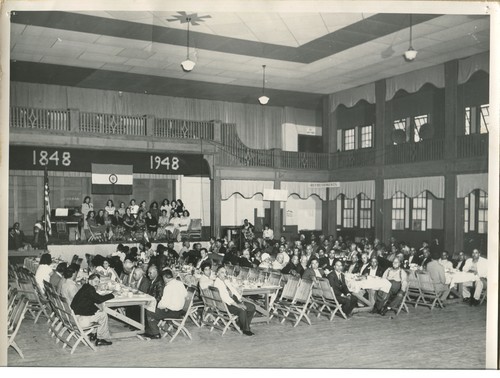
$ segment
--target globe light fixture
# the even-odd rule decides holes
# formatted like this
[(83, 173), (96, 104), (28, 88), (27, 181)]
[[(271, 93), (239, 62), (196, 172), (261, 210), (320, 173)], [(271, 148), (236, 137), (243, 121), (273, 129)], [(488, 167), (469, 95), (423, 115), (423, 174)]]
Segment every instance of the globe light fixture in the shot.
[(405, 50), (404, 56), (407, 61), (413, 61), (416, 57), (418, 53), (419, 52), (412, 48), (412, 16), (410, 13), (410, 41), (409, 48), (406, 52)]
[(258, 98), (260, 104), (262, 105), (266, 105), (269, 101), (270, 98), (265, 95), (265, 69), (266, 65), (263, 65), (263, 79), (262, 94), (263, 95)]
[(195, 66), (195, 62), (191, 61), (189, 57), (189, 30), (190, 30), (189, 26), (191, 22), (191, 18), (187, 17), (186, 19), (187, 23), (187, 59), (180, 64), (182, 68), (185, 72), (189, 72), (193, 70)]

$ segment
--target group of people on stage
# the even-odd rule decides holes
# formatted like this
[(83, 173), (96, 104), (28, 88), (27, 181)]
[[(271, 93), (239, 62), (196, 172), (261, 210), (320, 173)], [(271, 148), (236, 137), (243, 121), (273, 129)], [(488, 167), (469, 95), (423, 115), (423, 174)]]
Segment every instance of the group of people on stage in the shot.
[(150, 240), (160, 240), (171, 239), (180, 241), (182, 232), (188, 230), (191, 221), (190, 214), (181, 199), (173, 200), (164, 199), (159, 206), (158, 201), (153, 201), (148, 207), (145, 200), (137, 204), (135, 199), (130, 200), (128, 206), (121, 201), (117, 209), (112, 200), (108, 200), (105, 207), (95, 211), (90, 196), (85, 196), (81, 209), (83, 220), (83, 230), (89, 230), (90, 235), (86, 238), (93, 236), (100, 241), (113, 241), (118, 240), (135, 241), (139, 239)]

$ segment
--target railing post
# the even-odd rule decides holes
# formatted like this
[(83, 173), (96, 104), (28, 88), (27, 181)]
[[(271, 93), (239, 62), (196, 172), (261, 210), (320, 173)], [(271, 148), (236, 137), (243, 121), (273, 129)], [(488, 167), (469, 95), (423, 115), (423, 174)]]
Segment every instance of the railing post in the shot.
[(221, 128), (222, 121), (218, 120), (214, 120), (213, 123), (213, 140), (220, 143), (222, 139), (222, 134), (221, 136), (222, 130), (222, 126)]
[(154, 135), (155, 117), (152, 115), (146, 115), (145, 118), (145, 135), (148, 136), (156, 136)]
[(282, 166), (282, 150), (279, 148), (276, 148), (272, 149), (272, 159), (273, 161), (272, 166), (275, 168), (281, 168)]
[(68, 118), (69, 126), (69, 131), (74, 132), (79, 132), (80, 130), (80, 114), (79, 109), (69, 109), (69, 120)]

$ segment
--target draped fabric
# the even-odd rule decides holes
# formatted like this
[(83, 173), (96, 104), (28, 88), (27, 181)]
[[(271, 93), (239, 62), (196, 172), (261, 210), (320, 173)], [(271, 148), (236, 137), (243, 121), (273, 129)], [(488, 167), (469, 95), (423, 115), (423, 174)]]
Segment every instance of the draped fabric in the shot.
[(463, 198), (467, 196), (471, 192), (476, 189), (479, 189), (485, 192), (488, 192), (488, 173), (481, 173), (479, 174), (469, 174), (457, 175), (457, 198)]
[(259, 193), (263, 194), (264, 189), (274, 189), (274, 181), (262, 181), (240, 180), (221, 180), (221, 199), (226, 200), (230, 198), (233, 194), (237, 193), (241, 194), (245, 198), (252, 198), (255, 194)]
[(199, 121), (219, 120), (225, 123), (235, 123), (239, 137), (244, 144), (250, 148), (266, 149), (275, 148), (282, 148), (282, 125), (287, 117), (292, 122), (307, 122), (306, 125), (321, 125), (321, 120), (317, 120), (311, 110), (305, 110), (296, 108), (292, 110), (279, 107), (195, 99), (123, 92), (121, 95), (115, 91), (102, 90), (30, 83), (11, 82), (11, 105), (53, 109), (77, 109), (84, 112), (91, 112), (130, 115), (150, 115), (159, 118), (181, 119)]
[(371, 104), (375, 103), (375, 83), (370, 83), (365, 85), (353, 88), (348, 89), (335, 93), (329, 95), (330, 107), (331, 105), (330, 111), (332, 112), (341, 104), (347, 107), (352, 107), (361, 100), (365, 100)]
[(418, 196), (421, 193), (426, 190), (432, 193), (437, 198), (444, 198), (444, 191), (445, 181), (444, 176), (434, 176), (430, 177), (407, 178), (395, 179), (390, 179), (384, 180), (384, 199), (391, 199), (398, 190), (411, 198)]
[(443, 88), (445, 85), (444, 70), (444, 64), (425, 68), (386, 79), (386, 102), (392, 99), (398, 90), (402, 89), (409, 93), (417, 92), (425, 83), (430, 83), (439, 88)]
[(476, 72), (480, 70), (484, 71), (489, 73), (489, 52), (484, 52), (486, 53), (477, 54), (467, 58), (459, 60), (458, 65), (458, 84), (462, 84), (468, 81), (469, 78)]
[(294, 194), (298, 195), (302, 199), (306, 199), (312, 195), (316, 195), (322, 200), (327, 200), (326, 188), (312, 188), (309, 182), (287, 182), (283, 181), (281, 184), (281, 189), (288, 190), (288, 195), (290, 196)]
[(369, 199), (375, 199), (375, 180), (368, 180), (364, 181), (340, 182), (340, 188), (330, 188), (329, 200), (334, 200), (341, 194), (345, 195), (348, 198), (354, 198), (358, 195), (362, 193), (366, 195)]

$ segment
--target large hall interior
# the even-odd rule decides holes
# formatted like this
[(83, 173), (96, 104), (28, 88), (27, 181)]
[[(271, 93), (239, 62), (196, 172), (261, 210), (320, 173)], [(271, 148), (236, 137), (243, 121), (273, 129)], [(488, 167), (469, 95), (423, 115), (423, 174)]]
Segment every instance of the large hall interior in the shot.
[[(358, 368), (483, 369), (499, 362), (487, 352), (498, 348), (486, 331), (496, 320), (497, 292), (489, 292), (497, 275), (498, 240), (498, 188), (491, 192), (492, 147), (498, 152), (498, 95), (492, 96), (492, 16), (480, 11), (463, 14), (408, 8), (368, 7), (366, 12), (343, 8), (289, 8), (281, 4), (214, 8), (119, 10), (113, 7), (90, 10), (10, 10), (8, 126), (1, 130), (8, 138), (8, 298), (8, 333), (7, 366), (323, 368)], [(84, 327), (74, 301), (61, 300), (62, 293), (37, 280), (48, 252), (51, 276), (90, 287), (99, 271), (97, 292), (115, 298), (96, 306), (107, 318), (112, 345), (107, 345), (96, 324)], [(131, 284), (138, 270), (145, 279), (165, 281), (181, 281), (189, 294), (177, 320), (160, 321), (159, 340), (150, 331), (164, 299)], [(251, 332), (240, 314), (235, 316), (217, 287), (200, 288), (206, 266), (216, 287), (218, 280), (237, 286), (247, 312), (255, 308)]]

